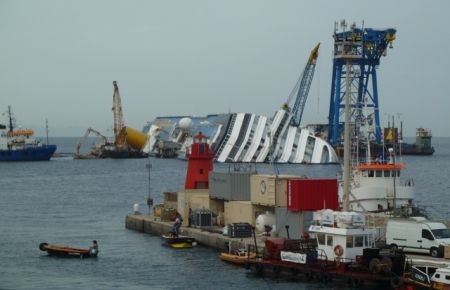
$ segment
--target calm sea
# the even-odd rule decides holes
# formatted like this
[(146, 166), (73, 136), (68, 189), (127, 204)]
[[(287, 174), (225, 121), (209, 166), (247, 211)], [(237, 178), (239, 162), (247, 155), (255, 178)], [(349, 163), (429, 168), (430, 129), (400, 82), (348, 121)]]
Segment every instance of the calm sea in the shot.
[[(0, 289), (235, 289), (345, 289), (337, 286), (255, 277), (247, 273), (245, 269), (220, 262), (217, 251), (203, 247), (177, 251), (163, 246), (160, 237), (126, 230), (124, 226), (125, 215), (132, 213), (133, 203), (140, 203), (142, 212), (146, 212), (144, 199), (148, 192), (148, 172), (145, 166), (148, 161), (144, 159), (126, 160), (73, 160), (69, 158), (55, 158), (48, 162), (0, 163)], [(432, 156), (403, 156), (404, 161), (408, 167), (405, 177), (413, 177), (416, 185), (418, 202), (426, 206), (433, 217), (449, 219), (448, 201), (450, 186), (450, 138), (433, 138), (436, 153)], [(183, 187), (187, 162), (176, 160), (152, 159), (151, 189), (156, 202), (162, 202), (162, 191), (175, 191)], [(49, 257), (38, 249), (39, 243), (44, 242), (82, 247), (88, 247), (94, 238), (99, 242), (100, 252), (98, 259), (61, 259)], [(334, 177), (339, 171), (339, 165), (279, 165), (275, 168), (268, 165), (259, 165), (257, 171), (308, 175), (314, 177)], [(58, 152), (65, 153), (73, 151), (78, 138), (54, 138), (50, 141), (58, 145)], [(229, 165), (214, 165), (221, 170), (227, 170)]]

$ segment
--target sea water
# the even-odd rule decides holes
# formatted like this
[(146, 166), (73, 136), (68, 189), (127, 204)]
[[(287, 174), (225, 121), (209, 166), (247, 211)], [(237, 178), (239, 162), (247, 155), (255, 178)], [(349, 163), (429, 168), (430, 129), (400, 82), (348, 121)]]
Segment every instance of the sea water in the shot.
[[(131, 214), (135, 203), (140, 203), (141, 213), (149, 213), (144, 201), (149, 191), (149, 173), (146, 167), (149, 159), (130, 159), (76, 160), (65, 157), (55, 158), (48, 162), (32, 162), (0, 163), (0, 289), (244, 289), (346, 289), (341, 286), (301, 282), (284, 279), (264, 278), (251, 275), (243, 268), (222, 262), (218, 257), (218, 251), (201, 246), (186, 250), (175, 250), (163, 246), (161, 237), (136, 232), (125, 229), (125, 215)], [(413, 177), (415, 182), (417, 202), (426, 206), (432, 217), (449, 219), (448, 200), (450, 185), (450, 138), (433, 138), (436, 153), (432, 156), (404, 156), (403, 161), (407, 166), (404, 178)], [(150, 177), (150, 187), (155, 203), (162, 203), (164, 191), (176, 191), (183, 187), (187, 162), (174, 159), (152, 159), (152, 169)], [(51, 257), (37, 248), (42, 241), (52, 244), (88, 247), (94, 239), (98, 241), (100, 250), (98, 259), (63, 259)], [(306, 175), (313, 177), (335, 177), (340, 174), (340, 165), (257, 165), (257, 172)], [(58, 152), (73, 152), (77, 138), (54, 138), (50, 141), (58, 145)], [(214, 164), (220, 170), (249, 170), (248, 166), (238, 165)]]

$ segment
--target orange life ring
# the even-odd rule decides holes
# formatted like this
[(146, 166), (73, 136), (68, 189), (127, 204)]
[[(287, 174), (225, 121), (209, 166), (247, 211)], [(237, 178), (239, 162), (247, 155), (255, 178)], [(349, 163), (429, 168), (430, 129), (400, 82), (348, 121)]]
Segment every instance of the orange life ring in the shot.
[(343, 250), (342, 246), (338, 245), (337, 244), (334, 248), (334, 252), (336, 256), (340, 256), (339, 257), (343, 255), (344, 250)]

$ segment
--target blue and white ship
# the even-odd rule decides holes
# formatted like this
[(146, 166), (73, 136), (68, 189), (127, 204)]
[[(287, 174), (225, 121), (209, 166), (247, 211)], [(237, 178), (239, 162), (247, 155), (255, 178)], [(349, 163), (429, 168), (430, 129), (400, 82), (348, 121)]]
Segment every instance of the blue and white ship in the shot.
[(148, 142), (142, 151), (156, 156), (185, 158), (186, 151), (192, 143), (192, 136), (200, 131), (208, 138), (208, 142), (215, 155), (214, 161), (222, 163), (262, 163), (266, 162), (316, 164), (337, 163), (339, 160), (332, 146), (324, 140), (315, 136), (305, 128), (290, 125), (292, 114), (285, 110), (281, 109), (275, 112), (274, 118), (270, 119), (265, 116), (252, 113), (236, 113), (208, 115), (204, 117), (192, 116), (181, 116), (159, 117), (144, 127), (143, 131), (149, 135)]
[(8, 126), (6, 125), (0, 124), (0, 161), (44, 161), (49, 160), (57, 149), (56, 145), (48, 145), (43, 143), (39, 140), (35, 139), (33, 130), (29, 129), (14, 129), (13, 120), (10, 107), (8, 107)]

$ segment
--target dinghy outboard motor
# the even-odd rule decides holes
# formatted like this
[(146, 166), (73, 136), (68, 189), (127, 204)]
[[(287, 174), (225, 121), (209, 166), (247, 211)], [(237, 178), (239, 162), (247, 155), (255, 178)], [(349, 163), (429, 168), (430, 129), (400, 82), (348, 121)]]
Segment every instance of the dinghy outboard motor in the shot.
[(98, 248), (98, 244), (96, 240), (93, 240), (93, 244), (90, 248), (89, 252), (90, 256), (95, 257), (97, 257), (99, 251)]

